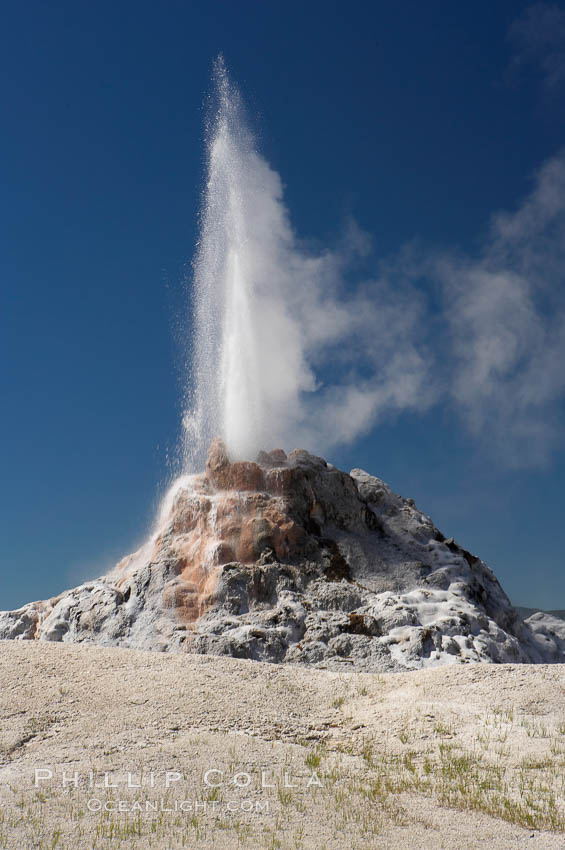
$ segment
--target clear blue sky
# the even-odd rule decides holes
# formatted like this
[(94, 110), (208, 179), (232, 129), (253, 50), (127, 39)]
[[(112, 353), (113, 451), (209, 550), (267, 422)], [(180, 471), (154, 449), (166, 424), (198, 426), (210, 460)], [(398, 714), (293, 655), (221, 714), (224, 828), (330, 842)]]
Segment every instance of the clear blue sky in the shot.
[[(262, 151), (283, 179), (294, 226), (301, 237), (321, 247), (336, 241), (350, 215), (373, 237), (375, 258), (393, 257), (414, 239), (424, 250), (476, 257), (494, 212), (517, 209), (532, 189), (532, 175), (565, 145), (564, 7), (543, 3), (531, 14), (527, 3), (356, 2), (247, 2), (29, 2), (4, 6), (0, 51), (2, 118), (1, 149), (1, 447), (2, 451), (0, 609), (54, 594), (102, 572), (141, 542), (169, 475), (166, 455), (174, 453), (179, 427), (178, 359), (173, 334), (185, 296), (183, 285), (193, 251), (203, 173), (203, 101), (213, 60), (220, 49), (243, 91), (259, 132)], [(544, 462), (509, 466), (488, 443), (488, 431), (476, 440), (449, 403), (388, 421), (329, 459), (342, 468), (360, 466), (381, 477), (431, 515), (439, 527), (489, 563), (515, 604), (565, 607), (563, 492), (565, 461), (559, 428), (564, 408), (555, 389), (555, 436)]]

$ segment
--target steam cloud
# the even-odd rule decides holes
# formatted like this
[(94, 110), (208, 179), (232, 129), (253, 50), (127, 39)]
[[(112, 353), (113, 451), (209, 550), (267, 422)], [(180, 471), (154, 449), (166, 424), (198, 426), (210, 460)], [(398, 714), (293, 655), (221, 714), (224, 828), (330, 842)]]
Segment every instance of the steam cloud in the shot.
[[(255, 150), (255, 140), (247, 128), (239, 95), (230, 83), (221, 60), (215, 70), (217, 109), (209, 132), (208, 149), (209, 158), (200, 243), (195, 261), (196, 337), (192, 360), (194, 386), (189, 395), (189, 410), (184, 420), (187, 467), (200, 467), (211, 438), (220, 433), (234, 457), (253, 457), (261, 447), (302, 445), (320, 451), (335, 443), (352, 440), (372, 425), (385, 410), (424, 405), (425, 362), (411, 341), (398, 347), (397, 340), (415, 337), (419, 304), (392, 294), (378, 281), (345, 296), (341, 277), (347, 252), (306, 253), (298, 244), (284, 203), (280, 177)], [(321, 379), (322, 367), (330, 362), (340, 377)]]
[(472, 434), (485, 436), (503, 459), (513, 465), (545, 463), (562, 437), (562, 403), (565, 390), (565, 293), (563, 289), (565, 262), (565, 156), (563, 152), (544, 164), (537, 176), (533, 192), (514, 213), (502, 213), (493, 217), (489, 237), (478, 259), (444, 256), (433, 260), (433, 269), (442, 286), (453, 361), (450, 385), (451, 396)]
[[(565, 313), (558, 293), (562, 275), (565, 227), (565, 155), (560, 155), (542, 167), (532, 194), (515, 213), (495, 215), (488, 240), (478, 258), (409, 250), (379, 266), (373, 279), (345, 285), (346, 270), (354, 257), (367, 251), (368, 238), (353, 221), (342, 247), (316, 254), (305, 250), (292, 229), (279, 176), (258, 152), (241, 103), (220, 58), (215, 67), (215, 107), (208, 131), (208, 173), (201, 218), (201, 235), (194, 264), (195, 326), (184, 426), (185, 468), (201, 469), (210, 440), (221, 433), (233, 457), (252, 458), (261, 448), (302, 446), (317, 453), (354, 440), (386, 417), (404, 411), (422, 411), (439, 402), (454, 405), (474, 436), (486, 435), (508, 461), (543, 462), (560, 435), (556, 408), (564, 392)], [(439, 293), (440, 316), (421, 283), (423, 279)]]

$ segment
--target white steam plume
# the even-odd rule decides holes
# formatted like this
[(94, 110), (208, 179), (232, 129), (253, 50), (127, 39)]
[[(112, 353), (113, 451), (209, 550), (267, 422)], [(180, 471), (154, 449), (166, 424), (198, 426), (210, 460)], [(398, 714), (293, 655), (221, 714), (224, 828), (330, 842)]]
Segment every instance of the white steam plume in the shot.
[[(220, 57), (214, 72), (216, 108), (208, 135), (208, 169), (201, 223), (201, 234), (194, 265), (195, 317), (196, 332), (192, 354), (192, 373), (184, 424), (185, 464), (187, 469), (201, 468), (211, 439), (221, 434), (234, 458), (253, 458), (262, 447), (282, 446), (287, 449), (301, 445), (316, 451), (354, 438), (370, 427), (384, 410), (426, 405), (430, 394), (423, 394), (424, 362), (412, 341), (398, 347), (400, 337), (413, 338), (420, 304), (399, 291), (397, 298), (383, 281), (344, 297), (339, 282), (346, 255), (342, 252), (313, 255), (302, 250), (292, 229), (283, 199), (281, 179), (256, 150), (255, 140), (246, 123), (239, 94), (230, 81)], [(363, 235), (349, 241), (363, 251)], [(327, 362), (331, 362), (335, 373), (328, 377)]]
[(215, 68), (216, 107), (208, 135), (208, 170), (194, 274), (196, 328), (184, 425), (185, 466), (188, 472), (202, 468), (211, 438), (221, 434), (234, 458), (253, 458), (260, 448), (301, 446), (317, 453), (354, 440), (389, 415), (408, 410), (422, 411), (438, 401), (461, 414), (462, 426), (507, 464), (544, 464), (563, 437), (563, 399), (565, 395), (565, 152), (547, 161), (539, 172), (532, 192), (514, 212), (497, 214), (478, 256), (407, 248), (386, 264), (380, 263), (373, 278), (354, 288), (346, 281), (347, 264), (368, 252), (368, 237), (353, 223), (340, 249), (315, 254), (304, 249), (291, 227), (279, 176), (257, 151), (254, 138), (246, 124), (242, 105), (220, 59)]
[(547, 161), (539, 171), (533, 191), (515, 212), (497, 214), (493, 219), (489, 235), (478, 258), (444, 255), (431, 261), (433, 272), (442, 285), (443, 311), (449, 331), (450, 371), (448, 381), (453, 399), (471, 433), (489, 444), (505, 462), (513, 466), (545, 464), (563, 436), (563, 399), (565, 392), (565, 293), (563, 289), (565, 262), (565, 156), (564, 152)]

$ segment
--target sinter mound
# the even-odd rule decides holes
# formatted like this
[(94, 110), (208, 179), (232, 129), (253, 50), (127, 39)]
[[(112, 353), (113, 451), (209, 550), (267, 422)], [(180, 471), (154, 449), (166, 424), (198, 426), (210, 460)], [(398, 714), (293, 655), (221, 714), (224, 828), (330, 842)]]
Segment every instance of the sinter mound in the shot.
[(211, 445), (205, 473), (179, 478), (164, 501), (157, 530), (139, 551), (121, 561), (111, 573), (46, 601), (31, 603), (16, 611), (0, 613), (0, 639), (65, 641), (168, 651), (214, 654), (337, 669), (347, 663), (366, 671), (392, 671), (472, 661), (537, 663), (565, 661), (565, 622), (539, 613), (522, 622), (489, 567), (439, 532), (429, 517), (417, 510), (412, 500), (399, 497), (382, 481), (358, 469), (347, 474), (303, 450), (261, 452), (256, 462), (231, 462), (221, 440)]

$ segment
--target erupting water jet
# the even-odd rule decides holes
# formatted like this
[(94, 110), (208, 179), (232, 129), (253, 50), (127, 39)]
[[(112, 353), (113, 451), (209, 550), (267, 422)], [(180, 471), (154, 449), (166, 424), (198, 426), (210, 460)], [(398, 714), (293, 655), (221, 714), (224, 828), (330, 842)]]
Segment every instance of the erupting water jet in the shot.
[(279, 177), (256, 151), (254, 137), (247, 124), (240, 95), (229, 79), (221, 56), (214, 68), (214, 105), (207, 132), (208, 169), (201, 219), (201, 232), (194, 265), (195, 320), (191, 383), (183, 422), (185, 469), (202, 469), (211, 440), (221, 434), (233, 458), (253, 457), (262, 446), (282, 442), (293, 414), (298, 406), (298, 393), (314, 388), (314, 378), (305, 363), (292, 310), (288, 277), (290, 270), (284, 266), (293, 237), (282, 200), (282, 188)]

